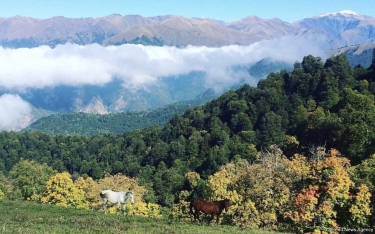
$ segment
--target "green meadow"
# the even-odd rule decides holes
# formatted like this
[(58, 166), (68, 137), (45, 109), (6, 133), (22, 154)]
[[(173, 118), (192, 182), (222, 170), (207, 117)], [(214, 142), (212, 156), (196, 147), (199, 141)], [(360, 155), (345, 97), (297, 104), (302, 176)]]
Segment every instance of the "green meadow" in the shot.
[(51, 234), (66, 233), (123, 233), (140, 234), (147, 233), (180, 234), (184, 233), (188, 234), (192, 233), (196, 234), (203, 233), (213, 234), (222, 233), (229, 233), (233, 234), (238, 233), (268, 234), (275, 233), (256, 229), (241, 229), (237, 227), (212, 224), (203, 224), (180, 222), (172, 222), (162, 219), (157, 219), (135, 216), (129, 216), (109, 214), (105, 214), (102, 212), (90, 210), (82, 210), (58, 207), (53, 205), (39, 204), (31, 202), (2, 200), (0, 202), (0, 233), (15, 233), (26, 234), (47, 233)]

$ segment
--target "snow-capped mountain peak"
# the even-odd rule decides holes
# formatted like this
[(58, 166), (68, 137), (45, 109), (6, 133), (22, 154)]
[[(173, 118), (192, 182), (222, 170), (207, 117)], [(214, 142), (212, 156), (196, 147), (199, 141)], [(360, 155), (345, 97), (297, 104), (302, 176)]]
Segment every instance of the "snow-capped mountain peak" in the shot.
[(359, 15), (359, 14), (353, 11), (349, 10), (342, 10), (344, 11), (340, 11), (339, 13), (344, 14), (355, 15)]
[(339, 15), (343, 15), (349, 17), (353, 16), (356, 17), (361, 16), (361, 15), (351, 10), (344, 10), (337, 12), (333, 13), (329, 13), (317, 15), (316, 17), (327, 17), (331, 16), (334, 17)]

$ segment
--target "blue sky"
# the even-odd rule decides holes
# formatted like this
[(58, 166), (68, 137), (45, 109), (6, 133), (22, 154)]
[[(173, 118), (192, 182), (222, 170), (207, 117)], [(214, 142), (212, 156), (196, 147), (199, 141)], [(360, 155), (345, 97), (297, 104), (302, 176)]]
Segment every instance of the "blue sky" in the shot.
[(8, 18), (16, 15), (27, 16), (44, 19), (56, 16), (64, 16), (70, 18), (93, 17), (100, 17), (109, 15), (115, 13), (123, 15), (137, 14), (147, 17), (171, 14), (189, 17), (205, 17), (231, 22), (251, 15), (255, 15), (264, 19), (279, 18), (288, 22), (293, 22), (304, 18), (308, 18), (320, 14), (331, 13), (346, 10), (351, 10), (361, 14), (370, 15), (375, 17), (375, 0), (260, 0), (188, 0), (184, 1), (180, 0), (0, 0), (0, 17)]

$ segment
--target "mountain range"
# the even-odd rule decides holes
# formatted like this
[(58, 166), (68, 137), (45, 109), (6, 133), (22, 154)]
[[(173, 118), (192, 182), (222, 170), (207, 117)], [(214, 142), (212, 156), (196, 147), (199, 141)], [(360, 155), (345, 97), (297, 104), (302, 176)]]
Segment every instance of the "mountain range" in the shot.
[(0, 45), (4, 47), (16, 48), (25, 47), (34, 47), (42, 45), (54, 46), (68, 42), (83, 45), (93, 43), (98, 43), (102, 45), (117, 45), (130, 43), (162, 46), (162, 45), (183, 47), (188, 45), (217, 47), (236, 44), (241, 45), (249, 45), (259, 41), (272, 39), (290, 35), (302, 35), (315, 37), (319, 35), (325, 36), (329, 41), (330, 49), (357, 44), (374, 42), (375, 30), (374, 32), (375, 18), (371, 16), (362, 15), (347, 10), (336, 13), (320, 15), (311, 18), (307, 18), (291, 23), (286, 22), (277, 18), (269, 19), (262, 19), (256, 16), (251, 16), (229, 23), (218, 20), (202, 18), (188, 18), (180, 16), (171, 15), (152, 17), (145, 17), (138, 15), (129, 15), (123, 16), (116, 14), (98, 18), (67, 18), (60, 16), (47, 19), (38, 19), (29, 17), (17, 16), (6, 18), (0, 18)]
[[(17, 50), (23, 48), (36, 48), (42, 46), (53, 48), (65, 44), (76, 44), (84, 46), (98, 44), (105, 47), (112, 46), (120, 46), (126, 44), (138, 44), (149, 46), (188, 48), (192, 46), (199, 48), (222, 48), (235, 45), (240, 46), (240, 51), (261, 42), (267, 42), (260, 47), (267, 47), (274, 41), (284, 38), (307, 38), (320, 46), (324, 51), (324, 56), (328, 57), (345, 52), (354, 67), (358, 61), (365, 66), (371, 62), (371, 52), (375, 42), (375, 18), (371, 16), (361, 15), (351, 11), (342, 11), (337, 13), (321, 15), (289, 23), (276, 18), (270, 19), (262, 19), (256, 16), (251, 16), (232, 22), (225, 22), (215, 19), (193, 18), (171, 15), (151, 17), (144, 17), (137, 15), (129, 15), (123, 16), (116, 14), (98, 18), (67, 18), (60, 16), (47, 19), (39, 19), (21, 16), (16, 16), (8, 18), (0, 18), (0, 46), (9, 50)], [(239, 75), (237, 79), (223, 85), (221, 89), (217, 90), (211, 85), (204, 82), (206, 74), (204, 71), (194, 70), (180, 74), (175, 74), (164, 76), (155, 84), (135, 89), (123, 86), (123, 80), (113, 77), (110, 81), (100, 85), (91, 84), (73, 85), (66, 84), (43, 87), (27, 87), (20, 91), (0, 86), (0, 95), (7, 94), (17, 95), (31, 106), (31, 112), (23, 117), (12, 123), (12, 127), (6, 130), (20, 130), (39, 118), (55, 113), (81, 112), (103, 114), (114, 113), (126, 111), (142, 111), (160, 107), (173, 103), (190, 100), (200, 101), (213, 99), (227, 90), (232, 89), (249, 82), (245, 77), (250, 76), (254, 85), (261, 79), (265, 78), (270, 72), (275, 72), (281, 69), (292, 69), (294, 61), (286, 59), (288, 52), (281, 49), (294, 47), (293, 42), (287, 42), (288, 46), (282, 43), (271, 49), (282, 54), (277, 58), (272, 58), (263, 51), (266, 48), (256, 48), (260, 56), (257, 60), (235, 67), (232, 72), (245, 75)], [(222, 82), (217, 76), (212, 82), (217, 83)]]

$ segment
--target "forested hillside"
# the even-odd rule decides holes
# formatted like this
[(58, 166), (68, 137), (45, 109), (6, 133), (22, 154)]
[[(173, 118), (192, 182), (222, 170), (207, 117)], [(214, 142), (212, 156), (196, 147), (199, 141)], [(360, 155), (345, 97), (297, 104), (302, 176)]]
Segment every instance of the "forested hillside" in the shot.
[(204, 105), (188, 109), (183, 115), (176, 115), (163, 127), (155, 126), (121, 134), (96, 135), (91, 137), (80, 135), (66, 136), (61, 134), (53, 136), (37, 132), (1, 132), (0, 137), (0, 170), (6, 175), (17, 178), (16, 172), (8, 174), (21, 158), (47, 164), (58, 172), (67, 171), (75, 178), (82, 176), (98, 180), (103, 178), (105, 172), (113, 175), (120, 173), (129, 177), (137, 178), (138, 184), (148, 190), (141, 199), (146, 202), (156, 203), (164, 207), (172, 207), (172, 216), (179, 216), (186, 201), (194, 197), (213, 199), (230, 197), (233, 207), (224, 220), (227, 224), (282, 229), (303, 230), (314, 226), (317, 216), (321, 226), (332, 228), (340, 226), (367, 227), (374, 219), (370, 212), (370, 207), (375, 208), (374, 202), (369, 199), (375, 191), (375, 182), (373, 175), (375, 128), (375, 58), (368, 69), (358, 66), (352, 68), (344, 55), (330, 58), (323, 62), (321, 58), (308, 55), (300, 62), (296, 62), (292, 72), (284, 70), (270, 74), (255, 87), (245, 85), (235, 91), (231, 91)]
[(143, 128), (150, 127), (154, 125), (162, 126), (168, 122), (174, 115), (182, 114), (191, 106), (196, 106), (204, 103), (203, 99), (196, 101), (189, 101), (168, 105), (164, 107), (156, 109), (138, 112), (125, 112), (102, 115), (98, 114), (78, 113), (57, 114), (42, 118), (38, 120), (26, 128), (21, 131), (28, 132), (37, 131), (46, 133), (50, 135), (64, 134), (65, 135), (86, 135), (90, 137), (94, 135), (111, 133), (118, 134)]

